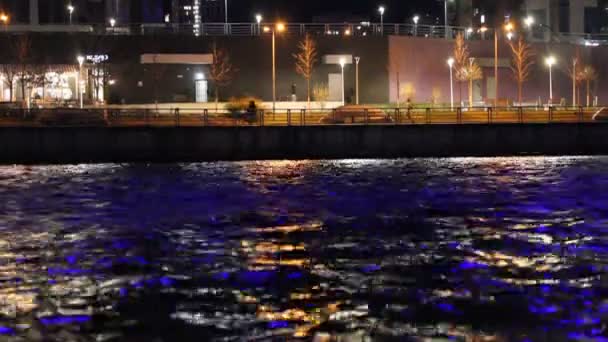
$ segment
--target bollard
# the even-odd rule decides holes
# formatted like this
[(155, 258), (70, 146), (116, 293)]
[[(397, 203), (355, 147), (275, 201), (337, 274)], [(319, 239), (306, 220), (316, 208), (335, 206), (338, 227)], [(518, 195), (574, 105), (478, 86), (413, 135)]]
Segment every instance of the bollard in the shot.
[(400, 123), (401, 119), (401, 115), (399, 107), (394, 110), (394, 122), (396, 125)]
[(584, 122), (584, 110), (583, 106), (579, 106), (579, 110), (577, 114), (578, 114), (579, 122)]
[(492, 123), (492, 111), (493, 111), (492, 107), (488, 107), (487, 110), (487, 122), (488, 124)]
[(364, 111), (364, 118), (366, 126), (368, 123), (369, 125), (369, 112), (367, 108), (365, 108)]
[(553, 106), (549, 105), (548, 120), (549, 123), (553, 122)]

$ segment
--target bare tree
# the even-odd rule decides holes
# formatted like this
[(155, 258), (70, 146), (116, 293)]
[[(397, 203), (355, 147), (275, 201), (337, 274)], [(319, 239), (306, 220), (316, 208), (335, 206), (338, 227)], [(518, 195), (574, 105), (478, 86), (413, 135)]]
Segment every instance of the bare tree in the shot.
[(238, 70), (233, 66), (230, 60), (230, 57), (226, 49), (218, 48), (216, 43), (213, 43), (212, 49), (213, 55), (213, 61), (211, 65), (210, 72), (210, 79), (214, 82), (215, 92), (215, 101), (217, 106), (219, 99), (219, 89), (228, 85), (232, 82), (234, 76)]
[(529, 80), (532, 67), (535, 64), (534, 59), (535, 54), (532, 48), (528, 43), (524, 41), (523, 37), (519, 37), (517, 43), (509, 42), (512, 54), (512, 62), (511, 69), (514, 79), (517, 83), (518, 89), (518, 101), (521, 106), (522, 102), (523, 84)]
[(458, 33), (456, 37), (453, 53), (455, 64), (454, 62), (455, 76), (456, 79), (459, 83), (459, 97), (462, 102), (462, 83), (468, 80), (468, 76), (467, 69), (469, 65), (469, 60), (470, 54), (467, 46), (465, 40), (463, 33)]
[(469, 106), (472, 107), (473, 105), (473, 81), (478, 80), (483, 78), (483, 74), (482, 70), (477, 63), (474, 58), (469, 58), (469, 65), (461, 69), (462, 76), (469, 81)]
[(7, 59), (7, 64), (0, 64), (0, 74), (4, 75), (4, 81), (9, 89), (9, 102), (13, 102), (13, 97), (15, 81), (16, 81), (19, 70), (18, 66), (9, 59)]
[(295, 68), (296, 68), (296, 72), (306, 79), (307, 83), (307, 100), (308, 106), (310, 109), (311, 89), (311, 80), (315, 65), (317, 62), (317, 52), (316, 43), (307, 33), (303, 40), (298, 44), (298, 48), (299, 52), (293, 55), (296, 61)]
[(586, 65), (579, 71), (577, 79), (581, 81), (586, 83), (586, 106), (589, 107), (591, 102), (590, 95), (590, 85), (591, 81), (593, 81), (597, 79), (598, 75), (594, 67), (590, 65)]
[(17, 65), (18, 71), (18, 76), (22, 92), (23, 101), (27, 101), (26, 94), (26, 87), (27, 87), (31, 77), (31, 72), (29, 63), (31, 56), (30, 57), (31, 49), (31, 41), (28, 35), (25, 34), (20, 36), (15, 40), (14, 45), (15, 61)]

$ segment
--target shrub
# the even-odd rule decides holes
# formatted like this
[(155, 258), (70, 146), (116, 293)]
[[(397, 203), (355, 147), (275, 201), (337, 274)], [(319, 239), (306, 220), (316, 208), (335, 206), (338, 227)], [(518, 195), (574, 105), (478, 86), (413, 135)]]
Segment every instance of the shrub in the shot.
[(250, 96), (246, 96), (242, 97), (231, 97), (225, 107), (228, 112), (228, 116), (231, 118), (242, 118), (248, 121), (256, 121), (258, 116), (247, 112), (251, 101), (253, 101), (258, 111), (264, 109), (263, 103), (261, 99)]

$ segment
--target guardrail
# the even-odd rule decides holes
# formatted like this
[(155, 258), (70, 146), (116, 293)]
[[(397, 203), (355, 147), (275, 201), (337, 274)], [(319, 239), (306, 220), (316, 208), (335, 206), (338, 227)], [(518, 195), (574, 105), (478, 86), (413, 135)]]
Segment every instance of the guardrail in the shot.
[[(0, 33), (22, 33), (26, 32), (53, 33), (59, 32), (68, 33), (84, 33), (100, 35), (185, 35), (208, 36), (255, 36), (264, 34), (263, 27), (275, 25), (271, 23), (201, 23), (200, 25), (188, 24), (160, 23), (117, 23), (113, 26), (108, 24), (96, 24), (77, 24), (69, 25), (61, 24), (27, 25), (14, 24), (3, 26)], [(463, 33), (467, 39), (476, 40), (486, 40), (493, 39), (493, 29), (489, 28), (483, 31), (478, 28), (471, 28), (455, 26), (389, 23), (384, 24), (367, 22), (361, 23), (285, 23), (285, 31), (281, 34), (292, 35), (302, 35), (306, 34), (332, 36), (373, 36), (392, 35), (452, 39), (459, 33)], [(608, 34), (562, 33), (552, 31), (547, 27), (539, 26), (534, 28), (532, 37), (539, 34), (542, 38), (545, 33), (550, 33), (551, 37), (563, 42), (579, 43), (583, 42), (596, 43), (608, 42)]]
[(240, 111), (214, 110), (205, 108), (197, 109), (149, 109), (131, 108), (127, 109), (107, 107), (83, 109), (65, 108), (37, 109), (0, 109), (0, 126), (29, 126), (33, 127), (56, 126), (148, 127), (155, 126), (161, 127), (200, 126), (284, 126), (351, 125), (421, 125), (444, 124), (534, 124), (595, 122), (601, 119), (608, 120), (608, 111), (604, 112), (605, 108), (565, 107), (488, 107), (466, 108), (392, 108), (370, 107), (349, 107), (327, 110), (290, 109), (273, 112), (268, 110)]

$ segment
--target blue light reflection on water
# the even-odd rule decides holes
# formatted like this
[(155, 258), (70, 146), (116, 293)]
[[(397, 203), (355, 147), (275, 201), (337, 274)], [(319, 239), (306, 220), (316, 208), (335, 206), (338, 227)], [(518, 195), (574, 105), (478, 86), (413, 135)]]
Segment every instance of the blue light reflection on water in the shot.
[(608, 316), (608, 292), (603, 282), (608, 258), (608, 158), (515, 158), (463, 159), (372, 160), (217, 163), (180, 165), (95, 165), (0, 168), (0, 249), (4, 266), (0, 290), (6, 294), (0, 305), (4, 319), (0, 333), (16, 339), (37, 332), (50, 339), (72, 336), (186, 340), (250, 337), (267, 338), (312, 338), (321, 334), (368, 336), (381, 340), (393, 336), (467, 338), (482, 337), (498, 340), (539, 340), (600, 339), (608, 335), (602, 323)]

